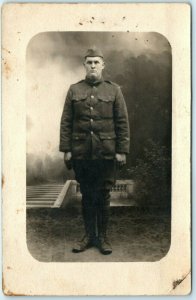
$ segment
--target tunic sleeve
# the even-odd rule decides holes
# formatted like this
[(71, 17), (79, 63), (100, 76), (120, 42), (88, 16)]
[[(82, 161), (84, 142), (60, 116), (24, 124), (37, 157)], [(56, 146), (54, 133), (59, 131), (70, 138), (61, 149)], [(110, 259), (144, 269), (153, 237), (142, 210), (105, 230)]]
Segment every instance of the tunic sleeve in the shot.
[(59, 150), (62, 152), (71, 152), (71, 145), (72, 131), (73, 117), (72, 100), (72, 92), (70, 87), (69, 89), (66, 98), (65, 102), (61, 119), (60, 128), (60, 143)]
[(116, 153), (124, 153), (128, 154), (129, 153), (130, 135), (129, 125), (128, 114), (126, 104), (122, 93), (120, 87), (117, 87), (116, 100), (115, 98), (114, 109), (114, 120), (115, 124), (116, 140)]

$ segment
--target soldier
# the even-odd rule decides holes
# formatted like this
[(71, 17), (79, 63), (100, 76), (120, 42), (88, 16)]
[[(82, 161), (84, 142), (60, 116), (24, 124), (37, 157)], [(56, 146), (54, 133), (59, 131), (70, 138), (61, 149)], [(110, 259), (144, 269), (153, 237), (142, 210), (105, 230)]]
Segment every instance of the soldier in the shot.
[(98, 48), (93, 48), (88, 50), (84, 58), (84, 65), (86, 72), (86, 78), (70, 86), (67, 95), (61, 120), (60, 143), (60, 151), (64, 152), (64, 160), (67, 165), (72, 164), (76, 179), (79, 182), (82, 195), (82, 212), (85, 228), (85, 234), (81, 240), (71, 249), (75, 253), (81, 252), (92, 246), (97, 246), (102, 254), (108, 254), (112, 253), (112, 248), (107, 235), (107, 230), (109, 217), (110, 195), (110, 191), (115, 182), (115, 176), (116, 164), (123, 166), (126, 162), (126, 154), (129, 153), (129, 131), (128, 118), (126, 106), (120, 87), (115, 83), (103, 79), (102, 72), (105, 66), (102, 52)]

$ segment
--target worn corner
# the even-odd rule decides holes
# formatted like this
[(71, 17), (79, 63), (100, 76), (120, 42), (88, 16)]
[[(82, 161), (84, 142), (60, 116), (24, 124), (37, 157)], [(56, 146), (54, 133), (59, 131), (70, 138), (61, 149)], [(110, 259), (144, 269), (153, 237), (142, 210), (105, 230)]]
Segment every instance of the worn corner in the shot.
[(20, 294), (10, 290), (6, 285), (3, 273), (2, 275), (2, 290), (4, 295), (7, 296), (28, 296), (24, 294)]

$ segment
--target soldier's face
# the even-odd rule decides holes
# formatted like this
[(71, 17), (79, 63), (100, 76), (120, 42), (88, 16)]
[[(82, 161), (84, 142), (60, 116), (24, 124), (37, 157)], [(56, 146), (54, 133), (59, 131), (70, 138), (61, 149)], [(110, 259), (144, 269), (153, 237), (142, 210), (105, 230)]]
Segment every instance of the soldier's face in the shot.
[(84, 64), (84, 65), (86, 72), (87, 77), (93, 79), (97, 79), (101, 78), (102, 72), (105, 66), (103, 59), (100, 57), (86, 57)]

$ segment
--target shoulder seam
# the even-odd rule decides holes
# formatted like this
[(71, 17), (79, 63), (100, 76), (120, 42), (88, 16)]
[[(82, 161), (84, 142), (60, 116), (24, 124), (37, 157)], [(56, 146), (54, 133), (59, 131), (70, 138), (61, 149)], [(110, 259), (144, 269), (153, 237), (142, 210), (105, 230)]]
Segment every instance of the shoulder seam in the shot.
[(79, 83), (84, 82), (84, 80), (81, 80), (73, 84), (71, 84), (71, 86), (75, 85)]
[(104, 80), (107, 82), (117, 87), (119, 87), (119, 85), (109, 80)]

